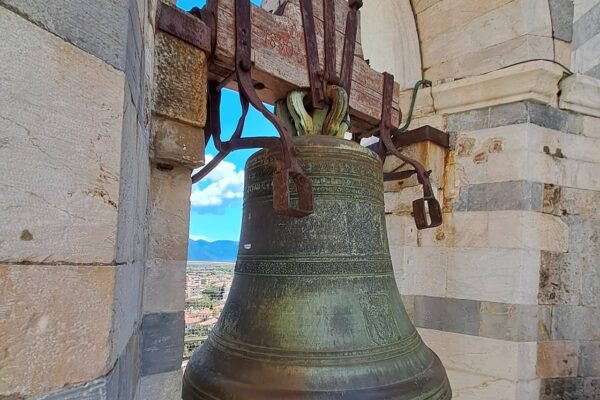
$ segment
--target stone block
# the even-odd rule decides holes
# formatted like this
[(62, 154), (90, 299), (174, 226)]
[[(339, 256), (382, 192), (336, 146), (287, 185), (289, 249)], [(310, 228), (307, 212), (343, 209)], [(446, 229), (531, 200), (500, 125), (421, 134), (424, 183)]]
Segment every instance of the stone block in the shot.
[(583, 73), (588, 76), (593, 78), (597, 78), (597, 74), (590, 74), (589, 71), (598, 71), (599, 64), (597, 55), (600, 54), (600, 35), (596, 35), (573, 51), (573, 57), (572, 70), (579, 74)]
[[(499, 70), (506, 69), (532, 59), (552, 59), (554, 52), (554, 43), (551, 37), (532, 35), (527, 34), (472, 52), (435, 64), (424, 71), (425, 78), (435, 82), (444, 81), (452, 81), (481, 76), (492, 73)], [(506, 97), (497, 97), (485, 105), (506, 103), (538, 96), (542, 94), (534, 90), (527, 94), (520, 92), (514, 98)], [(539, 96), (546, 101), (550, 100)]]
[(573, 19), (574, 7), (573, 0), (549, 0), (550, 11), (552, 24), (553, 36), (558, 39), (568, 42), (571, 41), (573, 34)]
[[(38, 400), (109, 400), (117, 398), (117, 391), (115, 390), (114, 381), (110, 375), (109, 377), (96, 380), (85, 385), (58, 391), (45, 396), (35, 398)], [(10, 397), (9, 395), (8, 400), (21, 400), (21, 397)]]
[[(0, 4), (16, 11), (19, 15), (23, 16), (46, 30), (117, 68), (121, 70), (125, 70), (126, 46), (129, 17), (128, 11), (130, 2), (126, 0), (84, 0), (75, 2), (67, 0), (55, 0), (51, 2), (42, 2), (35, 0), (0, 0)], [(72, 62), (71, 66), (79, 64)]]
[(469, 335), (478, 335), (479, 331), (479, 321), (480, 301), (423, 296), (415, 296), (414, 315), (414, 322), (417, 327), (464, 334)]
[[(595, 117), (600, 117), (600, 80), (589, 76), (576, 74), (562, 80), (560, 86), (561, 90), (560, 105), (561, 108), (573, 111), (579, 113)], [(600, 19), (600, 3), (598, 7), (598, 15)], [(597, 36), (600, 38), (600, 34)]]
[(19, 262), (113, 263), (115, 259), (121, 142), (123, 123), (124, 75), (106, 63), (32, 24), (15, 14), (0, 6), (0, 52), (5, 60), (0, 67), (0, 83), (3, 95), (0, 99), (0, 158), (5, 169), (19, 171), (18, 175), (5, 174), (0, 180), (3, 194), (0, 198), (0, 236), (5, 239), (0, 245), (0, 260)]
[(144, 261), (136, 261), (131, 263), (119, 264), (116, 268), (114, 295), (116, 305), (113, 316), (113, 326), (111, 334), (111, 343), (113, 347), (113, 354), (118, 355), (125, 351), (141, 321), (142, 311), (142, 293), (144, 278)]
[(576, 253), (582, 255), (588, 255), (592, 256), (600, 254), (600, 238), (599, 229), (600, 219), (593, 216), (591, 217), (581, 217), (577, 215), (567, 215), (562, 218), (564, 222), (568, 225), (570, 230), (569, 243), (569, 252)]
[(464, 400), (505, 400), (509, 399), (528, 400), (538, 400), (540, 388), (540, 380), (522, 381), (515, 381), (489, 376), (457, 370), (447, 369), (449, 379), (453, 394), (453, 399)]
[(581, 304), (587, 306), (600, 308), (600, 268), (598, 268), (598, 260), (600, 260), (600, 253), (588, 253), (576, 257), (577, 262), (573, 264), (581, 270)]
[(121, 165), (119, 185), (119, 204), (117, 228), (116, 259), (117, 263), (128, 263), (145, 259), (147, 244), (147, 220), (149, 173), (148, 141), (145, 131), (137, 120), (137, 111), (131, 97), (128, 87), (126, 86), (126, 99), (123, 126), (123, 131), (121, 151)]
[(529, 122), (540, 127), (567, 133), (573, 133), (577, 134), (581, 132), (582, 128), (579, 116), (570, 112), (558, 109), (550, 105), (546, 105), (533, 102), (527, 102)]
[(3, 305), (0, 309), (0, 331), (3, 335), (3, 371), (0, 375), (0, 396), (14, 394), (26, 397), (36, 396), (67, 386), (91, 381), (108, 373), (116, 356), (111, 353), (111, 332), (113, 320), (115, 276), (117, 269), (113, 266), (24, 265), (14, 265), (0, 264), (0, 295)]
[(187, 260), (188, 233), (190, 205), (191, 181), (191, 171), (186, 168), (163, 169), (153, 166), (151, 172), (149, 216), (149, 236), (148, 258), (166, 260)]
[(196, 127), (203, 128), (206, 120), (206, 92), (207, 66), (206, 53), (166, 33), (158, 31), (156, 35), (155, 61), (154, 72), (155, 94), (154, 113)]
[(402, 301), (406, 310), (407, 314), (413, 323), (414, 325), (415, 311), (415, 297), (417, 296), (409, 295), (401, 295)]
[(593, 117), (589, 116), (583, 116), (582, 119), (583, 121), (582, 134), (591, 137), (600, 138), (600, 118)]
[(575, 50), (587, 42), (595, 36), (600, 34), (600, 3), (596, 3), (596, 5), (589, 8), (588, 11), (575, 21), (573, 28), (572, 43)]
[(578, 20), (593, 7), (597, 4), (598, 4), (598, 0), (576, 0), (578, 1), (574, 1), (574, 21)]
[(538, 251), (519, 249), (506, 249), (484, 248), (479, 249), (463, 248), (448, 249), (447, 286), (447, 296), (457, 298), (516, 304), (537, 304), (537, 292), (539, 285), (539, 275), (540, 255)]
[(526, 381), (536, 379), (537, 342), (526, 342), (518, 343), (455, 333), (419, 328), (418, 330), (427, 345), (436, 352), (447, 370), (454, 370), (491, 377), (500, 380), (505, 379), (513, 381)]
[(600, 341), (600, 316), (596, 308), (581, 306), (558, 305), (553, 308), (552, 335), (552, 339), (557, 340), (573, 340), (596, 341)]
[(412, 2), (413, 8), (415, 13), (420, 13), (427, 9), (428, 8), (442, 1), (443, 0), (414, 0), (416, 1)]
[(418, 231), (414, 223), (414, 219), (410, 216), (406, 215), (396, 215), (388, 214), (386, 217), (386, 223), (388, 238), (390, 246), (418, 246)]
[(450, 132), (465, 132), (519, 124), (530, 123), (542, 127), (567, 133), (581, 133), (582, 129), (582, 120), (580, 116), (567, 111), (558, 109), (551, 106), (537, 103), (530, 101), (523, 101), (506, 104), (502, 104), (480, 109), (452, 114), (448, 116), (448, 128)]
[(600, 64), (598, 64), (596, 65), (585, 71), (584, 70), (584, 75), (586, 75), (600, 80)]
[(542, 380), (540, 400), (595, 400), (600, 398), (600, 379), (596, 378), (555, 378), (555, 379)]
[[(109, 391), (113, 390), (118, 393), (116, 398), (121, 399), (135, 399), (140, 378), (140, 339), (139, 332), (135, 332), (131, 336), (127, 345), (110, 374), (113, 384)], [(111, 395), (107, 395), (107, 400), (111, 399)]]
[(466, 132), (493, 128), (503, 126), (527, 123), (529, 121), (528, 102), (513, 102), (515, 103), (504, 104), (451, 114), (447, 116), (447, 124), (449, 132)]
[(144, 71), (145, 66), (144, 57), (143, 28), (140, 19), (138, 0), (130, 1), (129, 16), (128, 21), (129, 25), (128, 34), (126, 45), (126, 56), (125, 73), (128, 87), (131, 93), (131, 96), (137, 110), (138, 121), (142, 122), (143, 110), (144, 92), (143, 94), (145, 72)]
[(567, 304), (576, 305), (580, 304), (581, 299), (582, 271), (581, 264), (579, 263), (580, 257), (572, 253), (559, 253), (542, 251), (541, 256), (540, 281), (540, 287), (538, 295), (539, 304)]
[(519, 342), (535, 341), (548, 336), (547, 331), (551, 325), (550, 307), (541, 307), (534, 305), (524, 305), (484, 302), (481, 302), (480, 313), (479, 331), (478, 335), (495, 339)]
[(476, 131), (456, 136), (456, 146), (461, 152), (456, 154), (455, 162), (457, 186), (462, 186), (483, 183), (524, 180), (588, 190), (600, 190), (600, 177), (597, 172), (600, 153), (592, 151), (599, 145), (596, 139), (578, 135), (569, 135), (532, 124), (522, 124)]
[(565, 341), (543, 341), (538, 342), (537, 357), (537, 376), (542, 379), (564, 377), (576, 377), (578, 373), (579, 363), (579, 342)]
[(184, 123), (158, 116), (153, 117), (153, 129), (152, 152), (151, 156), (154, 163), (174, 166), (183, 166), (189, 168), (190, 170), (204, 165), (204, 133), (203, 129)]
[[(461, 29), (452, 29), (446, 30), (437, 35), (421, 37), (422, 42), (421, 47), (422, 51), (423, 65), (425, 69), (437, 63), (443, 62), (458, 55), (463, 56), (480, 51), (487, 48), (527, 34), (546, 37), (552, 37), (552, 30), (550, 18), (548, 11), (548, 4), (538, 0), (526, 2), (518, 1), (508, 2), (490, 10), (479, 17), (459, 25)], [(422, 18), (426, 13), (417, 14), (417, 20), (421, 26)], [(478, 40), (464, 40), (465, 37), (477, 37)], [(453, 20), (445, 14), (444, 20)], [(491, 2), (498, 4), (497, 0)]]
[(540, 400), (579, 400), (584, 399), (583, 394), (583, 380), (570, 377), (572, 378), (551, 378), (542, 380), (540, 394)]
[(144, 280), (143, 303), (143, 309), (145, 313), (175, 312), (184, 310), (185, 304), (186, 264), (186, 260), (170, 261), (164, 261), (156, 259), (152, 259), (146, 261), (146, 271)]
[(182, 370), (153, 375), (143, 377), (140, 382), (138, 400), (181, 400), (182, 382)]
[[(417, 94), (413, 112), (413, 117), (418, 118), (435, 114), (435, 110), (430, 86), (427, 88), (420, 88)], [(412, 101), (413, 89), (409, 88), (400, 92), (399, 103), (400, 107), (403, 112), (408, 113)], [(411, 130), (413, 128), (411, 124)]]
[(600, 341), (589, 342), (585, 341), (581, 343), (580, 353), (579, 368), (579, 375), (586, 377), (600, 377)]
[(460, 193), (458, 202), (454, 206), (454, 211), (481, 211), (514, 210), (541, 211), (542, 207), (542, 202), (543, 184), (535, 182), (525, 181), (512, 181), (508, 182), (485, 183), (460, 187)]
[(571, 66), (571, 43), (563, 41), (558, 39), (554, 39), (554, 47), (555, 61), (559, 62), (568, 68), (572, 67)]
[(583, 378), (583, 400), (595, 400), (600, 398), (600, 378)]
[(142, 342), (141, 367), (141, 375), (146, 376), (175, 371), (181, 368), (183, 353), (184, 327), (185, 327), (183, 310), (183, 312), (152, 314), (144, 315), (141, 328)]
[(403, 251), (404, 261), (401, 267), (396, 273), (396, 278), (399, 282), (400, 293), (407, 295), (414, 295), (445, 296), (446, 292), (446, 271), (447, 267), (446, 258), (446, 249), (440, 248), (423, 248), (406, 246)]
[(127, 399), (134, 399), (137, 391), (139, 378), (139, 338), (137, 334), (133, 334), (125, 351), (119, 358), (110, 372), (102, 378), (77, 386), (58, 390), (50, 394), (40, 397), (36, 397), (36, 400), (104, 400)]
[(444, 221), (442, 226), (435, 229), (418, 232), (419, 246), (437, 246), (475, 248), (517, 248), (547, 250), (559, 252), (565, 252), (569, 249), (568, 226), (559, 217), (540, 213), (516, 211), (473, 212), (458, 212), (444, 214)]
[(439, 1), (422, 11), (418, 12), (417, 18), (420, 28), (419, 32), (421, 40), (430, 40), (435, 37), (449, 32), (455, 32), (467, 24), (479, 18), (485, 18), (485, 14), (490, 12), (497, 8), (501, 7), (510, 2), (510, 0), (493, 0), (486, 2), (473, 3), (468, 0), (456, 0), (451, 2)]
[[(530, 100), (547, 104), (555, 98), (557, 92), (556, 86), (561, 78), (564, 70), (553, 63), (542, 61), (535, 61), (509, 67), (485, 74), (466, 78), (434, 86), (432, 92), (437, 112), (441, 114), (451, 114), (503, 104), (511, 103), (526, 100)], [(548, 37), (549, 43), (549, 57), (552, 58), (552, 39)], [(527, 51), (527, 60), (531, 59), (531, 53)], [(486, 58), (480, 54), (477, 62)], [(497, 55), (503, 55), (508, 53), (500, 51)]]

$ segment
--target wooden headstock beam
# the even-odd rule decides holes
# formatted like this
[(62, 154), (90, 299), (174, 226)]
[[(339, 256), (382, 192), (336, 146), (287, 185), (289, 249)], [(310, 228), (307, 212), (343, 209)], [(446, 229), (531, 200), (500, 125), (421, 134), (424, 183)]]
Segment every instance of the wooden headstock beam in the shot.
[[(278, 16), (256, 6), (252, 6), (252, 58), (254, 63), (252, 77), (263, 88), (257, 92), (263, 101), (271, 103), (287, 95), (290, 90), (309, 87), (309, 82), (300, 8), (296, 0), (290, 0), (279, 9)], [(383, 92), (383, 74), (373, 70), (363, 58), (359, 37), (355, 52), (350, 101), (350, 112), (353, 124), (352, 131), (363, 131), (378, 125), (381, 115)], [(207, 7), (214, 12), (216, 29), (216, 41), (214, 45), (213, 63), (208, 72), (214, 77), (225, 78), (234, 68), (235, 44), (235, 0), (208, 0)], [(343, 48), (345, 16), (349, 8), (345, 0), (336, 0), (336, 23), (337, 49)], [(323, 42), (324, 30), (322, 0), (314, 0), (314, 6), (316, 31), (321, 67), (324, 55)], [(394, 87), (392, 124), (399, 125), (399, 85), (395, 83)], [(341, 51), (338, 50), (336, 63), (339, 72), (341, 65)], [(235, 81), (228, 86), (235, 89)]]

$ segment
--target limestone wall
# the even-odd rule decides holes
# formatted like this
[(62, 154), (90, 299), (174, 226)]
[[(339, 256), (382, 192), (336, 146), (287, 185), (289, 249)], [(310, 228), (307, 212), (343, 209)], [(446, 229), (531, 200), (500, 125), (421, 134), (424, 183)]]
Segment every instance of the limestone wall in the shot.
[[(595, 399), (600, 397), (600, 375), (597, 367), (600, 325), (597, 297), (600, 280), (598, 265), (600, 180), (600, 81), (578, 73), (565, 79), (567, 69), (593, 76), (578, 66), (578, 37), (592, 37), (599, 24), (593, 22), (593, 7), (567, 1), (412, 1), (420, 44), (424, 77), (434, 81), (434, 87), (420, 91), (412, 127), (429, 124), (451, 133), (451, 148), (448, 152), (432, 144), (418, 144), (404, 151), (421, 159), (432, 173), (444, 211), (444, 224), (440, 228), (420, 232), (415, 229), (409, 202), (421, 194), (414, 180), (386, 183), (386, 203), (389, 235), (397, 282), (409, 311), (426, 342), (439, 354), (448, 370), (456, 399), (544, 399)], [(402, 35), (404, 27), (393, 24), (380, 27)], [(402, 93), (403, 110), (407, 111), (412, 91)], [(363, 30), (362, 47), (369, 52), (368, 30)], [(595, 60), (598, 52), (587, 50), (585, 56)]]
[[(163, 81), (172, 66), (160, 58), (155, 72), (155, 0), (68, 1), (2, 0), (0, 6), (0, 161), (2, 167), (0, 213), (0, 399), (180, 399), (180, 368), (183, 345), (183, 304), (191, 169), (202, 163), (202, 146), (183, 152), (177, 147), (196, 144), (186, 140), (186, 132), (201, 143), (204, 113), (202, 73), (206, 67), (202, 53), (189, 61), (185, 46), (163, 38), (158, 45), (183, 50), (183, 58), (170, 54), (175, 61), (188, 60), (187, 69), (195, 76), (195, 99), (183, 99)], [(152, 112), (163, 93), (171, 93), (169, 101), (195, 103), (182, 123), (179, 116), (165, 113), (179, 129), (160, 129), (161, 121), (153, 123)], [(155, 89), (155, 74), (166, 90)]]
[(596, 0), (574, 0), (574, 9), (573, 38), (572, 46), (573, 48), (573, 66), (575, 72), (582, 73), (600, 79), (600, 1)]

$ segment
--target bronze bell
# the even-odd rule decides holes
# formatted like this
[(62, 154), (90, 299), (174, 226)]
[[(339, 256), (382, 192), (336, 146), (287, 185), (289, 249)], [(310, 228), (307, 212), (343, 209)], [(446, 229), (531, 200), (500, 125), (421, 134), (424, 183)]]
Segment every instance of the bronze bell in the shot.
[(306, 218), (291, 218), (278, 215), (273, 211), (271, 186), (276, 160), (271, 149), (258, 152), (247, 163), (242, 232), (234, 279), (228, 299), (218, 322), (206, 341), (193, 355), (184, 374), (183, 399), (253, 400), (257, 399), (432, 400), (451, 399), (451, 391), (445, 371), (438, 357), (424, 344), (405, 311), (394, 279), (385, 224), (381, 163), (375, 153), (352, 142), (325, 136), (313, 136), (294, 138), (300, 164), (311, 180), (314, 192), (315, 212)]

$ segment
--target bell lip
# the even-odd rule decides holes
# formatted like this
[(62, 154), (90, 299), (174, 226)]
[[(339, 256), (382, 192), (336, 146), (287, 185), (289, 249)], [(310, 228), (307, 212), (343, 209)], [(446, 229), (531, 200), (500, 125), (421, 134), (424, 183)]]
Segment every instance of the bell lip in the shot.
[[(342, 151), (355, 152), (361, 153), (375, 160), (379, 161), (379, 157), (374, 151), (351, 140), (336, 137), (323, 135), (304, 135), (292, 137), (293, 144), (297, 148), (322, 148), (337, 149)], [(262, 149), (250, 156), (246, 163), (246, 167), (247, 167), (260, 158), (267, 157), (272, 154), (276, 154), (280, 153), (279, 147)]]
[[(313, 399), (318, 400), (327, 399), (331, 400), (347, 398), (358, 398), (366, 400), (374, 400), (384, 398), (388, 399), (407, 400), (452, 400), (452, 389), (446, 371), (437, 357), (438, 366), (443, 371), (436, 383), (434, 376), (436, 372), (434, 367), (428, 370), (430, 380), (426, 383), (422, 381), (420, 386), (408, 389), (407, 384), (413, 386), (410, 381), (399, 382), (383, 386), (358, 389), (323, 390), (323, 389), (295, 391), (275, 390), (264, 388), (264, 392), (260, 390), (250, 398), (255, 399), (282, 399), (286, 398), (301, 399)], [(216, 394), (203, 390), (195, 380), (191, 372), (186, 369), (183, 378), (183, 400), (198, 400), (202, 399), (213, 400), (220, 400), (225, 398), (235, 400), (248, 397), (239, 393), (248, 393), (248, 389), (258, 387), (250, 384), (235, 381), (221, 382), (217, 386), (223, 388), (227, 387), (230, 391), (225, 397), (215, 397), (223, 394)], [(236, 384), (241, 384), (236, 392), (231, 390)]]

